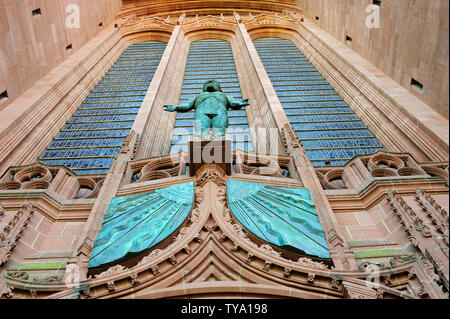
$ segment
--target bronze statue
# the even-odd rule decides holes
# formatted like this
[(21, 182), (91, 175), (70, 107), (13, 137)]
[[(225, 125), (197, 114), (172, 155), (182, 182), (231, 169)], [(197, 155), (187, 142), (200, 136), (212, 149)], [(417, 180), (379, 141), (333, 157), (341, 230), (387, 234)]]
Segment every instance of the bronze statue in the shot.
[(219, 83), (214, 80), (208, 80), (203, 87), (203, 93), (188, 101), (187, 104), (179, 106), (171, 105), (164, 105), (165, 111), (172, 112), (188, 112), (195, 109), (194, 122), (194, 134), (203, 136), (209, 134), (216, 135), (225, 135), (228, 124), (228, 119), (227, 110), (229, 109), (238, 110), (249, 105), (248, 98), (240, 101), (228, 96), (223, 93)]

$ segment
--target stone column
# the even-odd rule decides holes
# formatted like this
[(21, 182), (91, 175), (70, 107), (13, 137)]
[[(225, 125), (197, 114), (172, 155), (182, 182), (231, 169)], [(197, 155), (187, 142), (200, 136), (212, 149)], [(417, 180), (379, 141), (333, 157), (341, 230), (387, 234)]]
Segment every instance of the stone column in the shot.
[(185, 42), (184, 34), (182, 30), (182, 26), (185, 18), (185, 14), (180, 16), (177, 24), (174, 29), (160, 62), (134, 124), (133, 128), (141, 137), (137, 152), (137, 158), (147, 158), (166, 154), (170, 148), (170, 142), (175, 116), (164, 111), (163, 104), (177, 103), (181, 89), (181, 83), (180, 79), (184, 73), (179, 71), (185, 69), (181, 65), (183, 58), (183, 50)]
[(337, 269), (356, 269), (356, 262), (353, 255), (350, 251), (344, 238), (340, 233), (337, 220), (328, 201), (325, 193), (316, 174), (314, 167), (306, 156), (305, 152), (300, 143), (297, 139), (279, 99), (273, 86), (258, 55), (257, 51), (239, 15), (235, 12), (235, 18), (238, 25), (238, 32), (242, 37), (244, 41), (252, 63), (257, 73), (258, 80), (261, 84), (265, 95), (268, 101), (278, 127), (279, 131), (284, 138), (289, 140), (287, 144), (291, 145), (287, 150), (288, 154), (293, 156), (295, 166), (299, 173), (304, 186), (310, 191), (312, 198), (316, 206), (319, 218), (327, 237), (327, 241), (329, 246), (331, 257)]

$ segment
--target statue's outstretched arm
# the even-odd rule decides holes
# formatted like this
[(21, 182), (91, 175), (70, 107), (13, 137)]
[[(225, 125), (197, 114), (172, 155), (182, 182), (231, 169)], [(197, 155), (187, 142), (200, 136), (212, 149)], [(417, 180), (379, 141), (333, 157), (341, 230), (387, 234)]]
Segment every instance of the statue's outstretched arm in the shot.
[(190, 100), (184, 105), (177, 106), (173, 105), (164, 105), (165, 109), (165, 111), (172, 112), (188, 112), (195, 108), (195, 103), (196, 97)]
[(227, 96), (228, 106), (230, 108), (234, 110), (238, 110), (246, 106), (250, 105), (249, 100), (248, 98), (241, 101), (235, 99), (231, 97)]

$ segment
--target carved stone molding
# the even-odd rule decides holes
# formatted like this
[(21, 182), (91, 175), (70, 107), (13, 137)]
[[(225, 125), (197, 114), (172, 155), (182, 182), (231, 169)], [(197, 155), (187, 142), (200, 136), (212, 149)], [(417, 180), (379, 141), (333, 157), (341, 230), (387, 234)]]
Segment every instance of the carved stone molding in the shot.
[(29, 223), (34, 213), (32, 204), (25, 204), (14, 216), (4, 228), (0, 233), (0, 267), (7, 262), (11, 256), (13, 250), (17, 245), (19, 241), (22, 236), (25, 229)]
[(43, 190), (50, 189), (63, 199), (87, 199), (96, 198), (103, 184), (104, 180), (102, 176), (78, 176), (66, 167), (48, 165), (40, 163), (18, 167), (10, 167), (7, 172), (0, 180), (0, 193), (3, 191), (18, 191), (17, 196), (29, 190)]
[(219, 186), (223, 186), (226, 184), (225, 177), (225, 172), (222, 170), (217, 166), (213, 164), (206, 164), (199, 169), (197, 173), (196, 180), (195, 179), (196, 186), (203, 187), (206, 183), (210, 182), (214, 182), (215, 184)]
[[(241, 280), (245, 282), (250, 279), (254, 282), (266, 282), (269, 278), (299, 294), (304, 293), (308, 296), (321, 296), (325, 294), (331, 298), (342, 298), (344, 294), (338, 278), (345, 276), (345, 272), (336, 272), (323, 264), (304, 257), (295, 262), (282, 257), (282, 249), (276, 249), (266, 244), (259, 245), (252, 241), (241, 226), (233, 222), (227, 207), (226, 190), (224, 185), (218, 186), (214, 177), (196, 187), (196, 198), (192, 213), (196, 212), (196, 217), (188, 219), (188, 224), (175, 235), (171, 244), (151, 251), (149, 255), (145, 257), (133, 266), (114, 265), (102, 273), (80, 283), (80, 291), (89, 286), (88, 294), (81, 293), (80, 298), (104, 298), (138, 296), (156, 285), (161, 285), (162, 279), (166, 288), (178, 287), (181, 273), (185, 281), (194, 281), (199, 283), (211, 276), (221, 276), (226, 281)], [(48, 298), (62, 298), (71, 292), (62, 286), (59, 291)], [(367, 273), (349, 273), (349, 275), (364, 278)], [(14, 288), (22, 291), (20, 283), (14, 280)], [(208, 271), (219, 266), (220, 272), (216, 274)], [(240, 275), (234, 271), (238, 264), (242, 269)], [(401, 293), (387, 287), (386, 291), (395, 292), (399, 297)], [(45, 286), (32, 286), (37, 292)], [(221, 268), (228, 264), (229, 268)]]
[(379, 295), (376, 290), (373, 289), (360, 284), (356, 284), (351, 282), (343, 281), (344, 293), (344, 297), (347, 299), (376, 299), (380, 296)]
[[(424, 292), (422, 296), (426, 294), (436, 296), (442, 297), (444, 292), (448, 290), (448, 266), (443, 266), (448, 264), (448, 245), (440, 227), (432, 227), (434, 218), (429, 218), (430, 213), (424, 201), (426, 200), (423, 192), (419, 190), (415, 194), (421, 208), (424, 209), (425, 214), (415, 210), (409, 206), (399, 193), (391, 190), (387, 192), (387, 199), (394, 214), (398, 217), (403, 229), (406, 233), (411, 244), (415, 249), (419, 257), (419, 264), (423, 271), (419, 273), (415, 272), (411, 277), (412, 280), (417, 274), (421, 279), (425, 277), (427, 284), (423, 285)], [(443, 233), (448, 232), (448, 228)], [(435, 247), (439, 249), (429, 249)]]

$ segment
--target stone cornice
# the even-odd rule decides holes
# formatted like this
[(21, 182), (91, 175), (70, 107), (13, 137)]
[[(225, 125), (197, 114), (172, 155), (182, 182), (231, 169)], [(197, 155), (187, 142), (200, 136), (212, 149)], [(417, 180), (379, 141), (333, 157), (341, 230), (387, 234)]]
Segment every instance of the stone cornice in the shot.
[(147, 15), (159, 16), (172, 15), (177, 15), (183, 13), (189, 15), (193, 15), (226, 14), (231, 14), (235, 11), (262, 13), (282, 12), (288, 10), (293, 12), (302, 13), (302, 10), (296, 5), (295, 1), (285, 0), (279, 1), (261, 0), (263, 1), (251, 0), (246, 0), (242, 1), (236, 0), (217, 0), (201, 1), (197, 0), (151, 1), (137, 1), (129, 0), (124, 2), (122, 9), (116, 16), (118, 18), (134, 15), (138, 16)]
[(33, 202), (34, 208), (36, 212), (54, 222), (81, 222), (86, 221), (94, 204), (95, 199), (63, 200), (53, 191), (50, 189), (45, 190), (31, 190), (23, 191), (19, 190), (5, 191), (0, 191), (0, 201), (6, 209), (11, 210), (19, 208), (24, 203), (29, 202)]
[(429, 177), (399, 177), (395, 178), (377, 178), (363, 188), (362, 189), (348, 190), (325, 190), (325, 193), (335, 213), (342, 212), (362, 211), (367, 210), (378, 204), (381, 200), (385, 199), (387, 190), (392, 188), (393, 186), (403, 194), (411, 196), (415, 194), (415, 190), (419, 187), (425, 190), (432, 190), (433, 193), (446, 194), (448, 195), (449, 190), (447, 186), (443, 183), (441, 178)]

